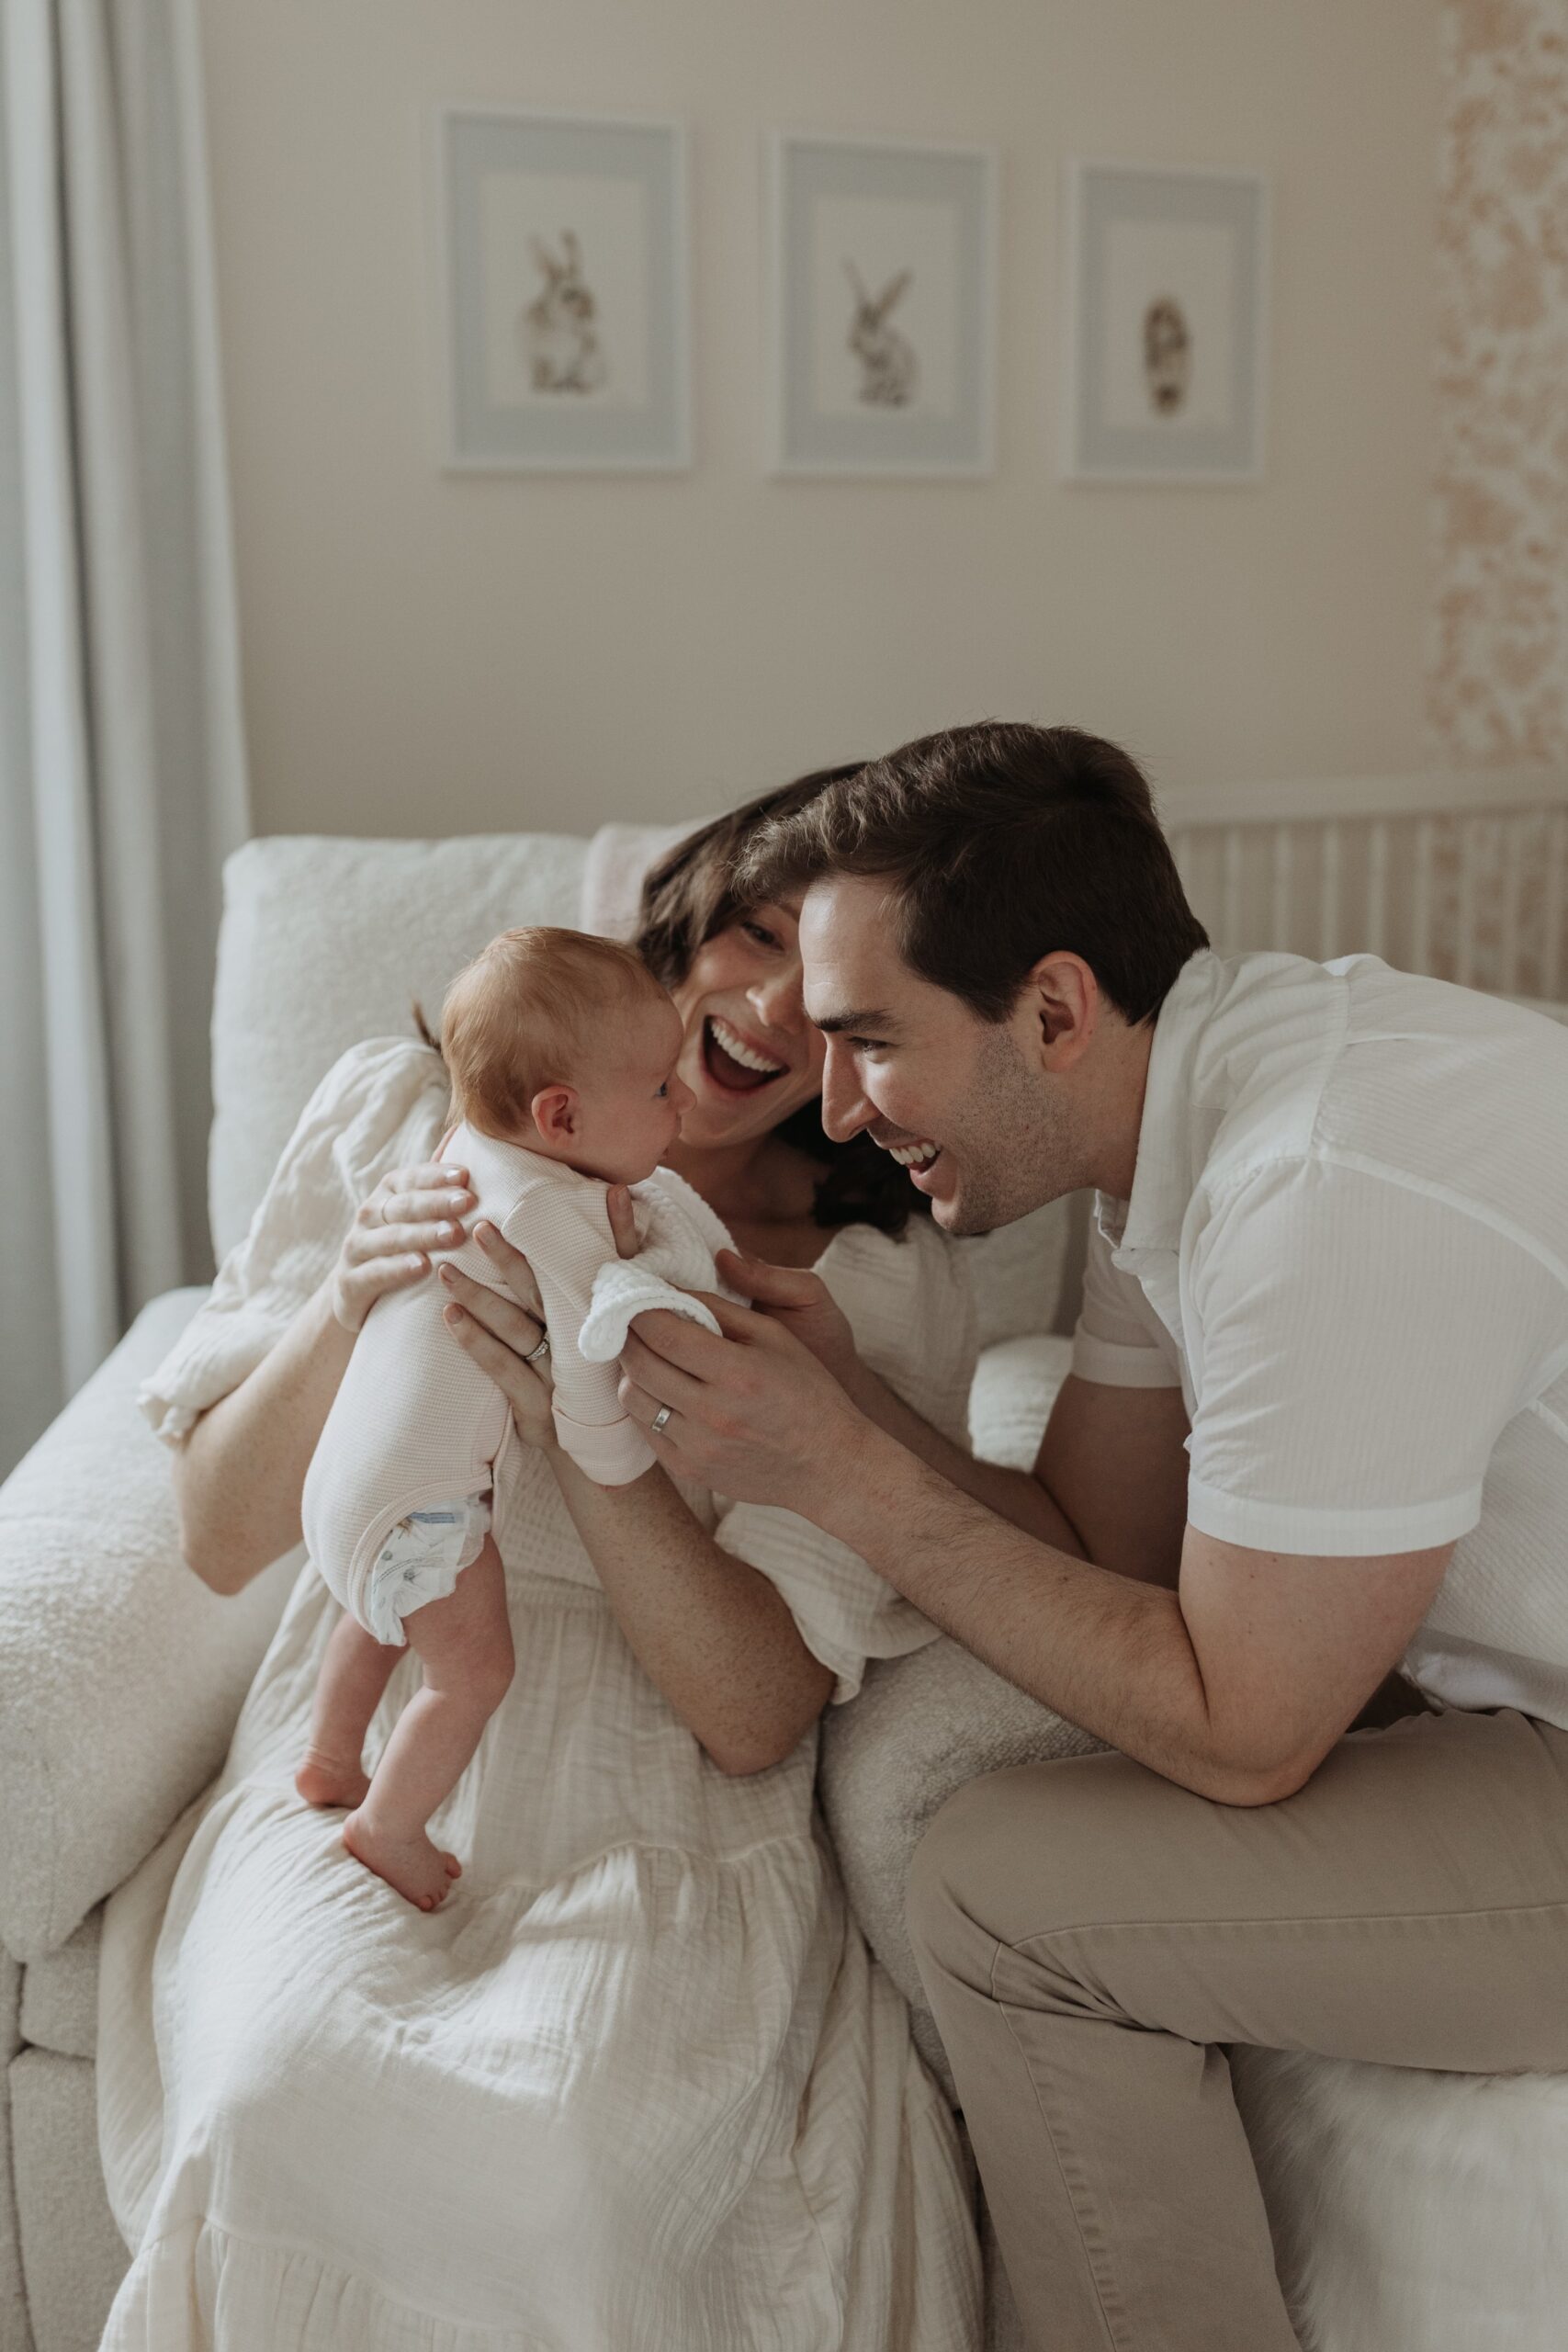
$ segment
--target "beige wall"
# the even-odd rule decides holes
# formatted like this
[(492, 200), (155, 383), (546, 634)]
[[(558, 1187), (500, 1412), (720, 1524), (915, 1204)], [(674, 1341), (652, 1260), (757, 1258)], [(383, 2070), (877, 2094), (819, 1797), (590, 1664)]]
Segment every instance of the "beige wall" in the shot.
[[(1409, 769), (1421, 763), (1438, 62), (1433, 0), (202, 0), (222, 331), (257, 830), (440, 832), (701, 811), (807, 765), (871, 752), (928, 727), (988, 715), (1071, 719), (1125, 740), (1166, 783)], [(676, 113), (693, 128), (697, 465), (690, 475), (644, 480), (443, 475), (436, 461), (422, 109), (441, 99)], [(761, 471), (760, 134), (778, 125), (996, 142), (1004, 158), (998, 469), (989, 483), (773, 482)], [(1069, 156), (1262, 167), (1273, 179), (1275, 229), (1269, 476), (1258, 489), (1067, 488), (1057, 481), (1060, 164)]]

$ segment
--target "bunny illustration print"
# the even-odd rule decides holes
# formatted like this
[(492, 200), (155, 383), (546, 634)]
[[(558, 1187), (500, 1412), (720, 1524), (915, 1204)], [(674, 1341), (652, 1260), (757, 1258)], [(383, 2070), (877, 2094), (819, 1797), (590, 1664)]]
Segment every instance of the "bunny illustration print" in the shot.
[(521, 323), (529, 380), (535, 392), (584, 394), (599, 390), (605, 382), (606, 366), (595, 324), (596, 299), (583, 278), (579, 241), (570, 230), (560, 234), (561, 258), (558, 259), (538, 236), (529, 240), (534, 257), (545, 281), (542, 290), (525, 311)]
[(857, 397), (864, 403), (881, 407), (907, 407), (914, 398), (919, 379), (918, 359), (911, 345), (900, 332), (888, 323), (888, 315), (902, 298), (912, 280), (912, 272), (907, 268), (897, 272), (874, 299), (868, 292), (854, 263), (846, 259), (845, 267), (856, 301), (847, 344), (860, 363), (862, 375)]

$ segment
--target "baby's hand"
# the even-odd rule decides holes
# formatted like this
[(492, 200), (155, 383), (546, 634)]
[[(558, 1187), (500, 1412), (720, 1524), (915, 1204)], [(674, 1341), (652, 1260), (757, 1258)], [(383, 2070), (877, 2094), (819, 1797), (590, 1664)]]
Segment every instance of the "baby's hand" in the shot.
[(605, 1206), (620, 1259), (625, 1260), (636, 1257), (641, 1246), (636, 1224), (635, 1208), (628, 1188), (621, 1183), (609, 1186)]

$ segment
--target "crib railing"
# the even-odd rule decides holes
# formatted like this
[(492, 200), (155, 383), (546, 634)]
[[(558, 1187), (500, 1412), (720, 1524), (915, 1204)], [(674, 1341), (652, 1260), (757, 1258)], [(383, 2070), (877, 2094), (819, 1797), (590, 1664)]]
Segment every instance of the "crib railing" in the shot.
[(1161, 796), (1161, 812), (1190, 900), (1221, 951), (1281, 948), (1324, 959), (1363, 950), (1397, 967), (1495, 991), (1558, 1002), (1568, 1000), (1568, 775), (1533, 770), (1427, 775), (1283, 785), (1173, 789)]

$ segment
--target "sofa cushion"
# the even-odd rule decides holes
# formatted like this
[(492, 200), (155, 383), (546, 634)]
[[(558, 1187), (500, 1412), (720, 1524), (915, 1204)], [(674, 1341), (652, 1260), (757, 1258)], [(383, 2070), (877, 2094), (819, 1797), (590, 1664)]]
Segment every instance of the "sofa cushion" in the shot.
[(23, 1973), (19, 2017), (20, 2035), (25, 2043), (68, 2056), (93, 2057), (96, 2047), (97, 1986), (103, 1907), (99, 1904), (62, 1945), (31, 1962)]
[(251, 842), (227, 860), (213, 1014), (214, 1120), (209, 1148), (209, 1202), (214, 1248), (220, 1260), (242, 1237), (299, 1113), (321, 1077), (348, 1046), (368, 1036), (415, 1033), (410, 1001), (417, 996), (434, 1030), (446, 984), (464, 962), (503, 928), (541, 922), (576, 926), (586, 841), (571, 836), (523, 833), (423, 842), (279, 837)]
[(65, 1943), (95, 1904), (123, 1880), (220, 1768), (238, 1710), (299, 1570), (298, 1548), (232, 1598), (219, 1597), (199, 1582), (181, 1558), (168, 1460), (133, 1401), (138, 1384), (164, 1356), (205, 1294), (188, 1289), (155, 1300), (0, 1489), (0, 1942), (28, 1963)]
[(17, 2206), (22, 2265), (34, 2338), (39, 2352), (93, 2352), (100, 2342), (110, 2304), (130, 2259), (110, 2212), (98, 2156), (95, 2068), (90, 2061), (28, 2048), (13, 2062), (10, 2077)]
[[(936, 1810), (964, 1783), (984, 1772), (1099, 1748), (1104, 1745), (1017, 1689), (954, 1641), (945, 1636), (902, 1659), (874, 1663), (857, 1699), (826, 1715), (821, 1735), (822, 1801), (852, 1908), (877, 1958), (912, 2005), (916, 2042), (951, 2096), (953, 2080), (925, 2000), (904, 1917), (905, 1889), (915, 1848)], [(1021, 1467), (1032, 1464), (1052, 1401), (1070, 1362), (1070, 1341), (1037, 1336), (1010, 1341), (982, 1353), (971, 1401), (971, 1428), (976, 1454)]]

